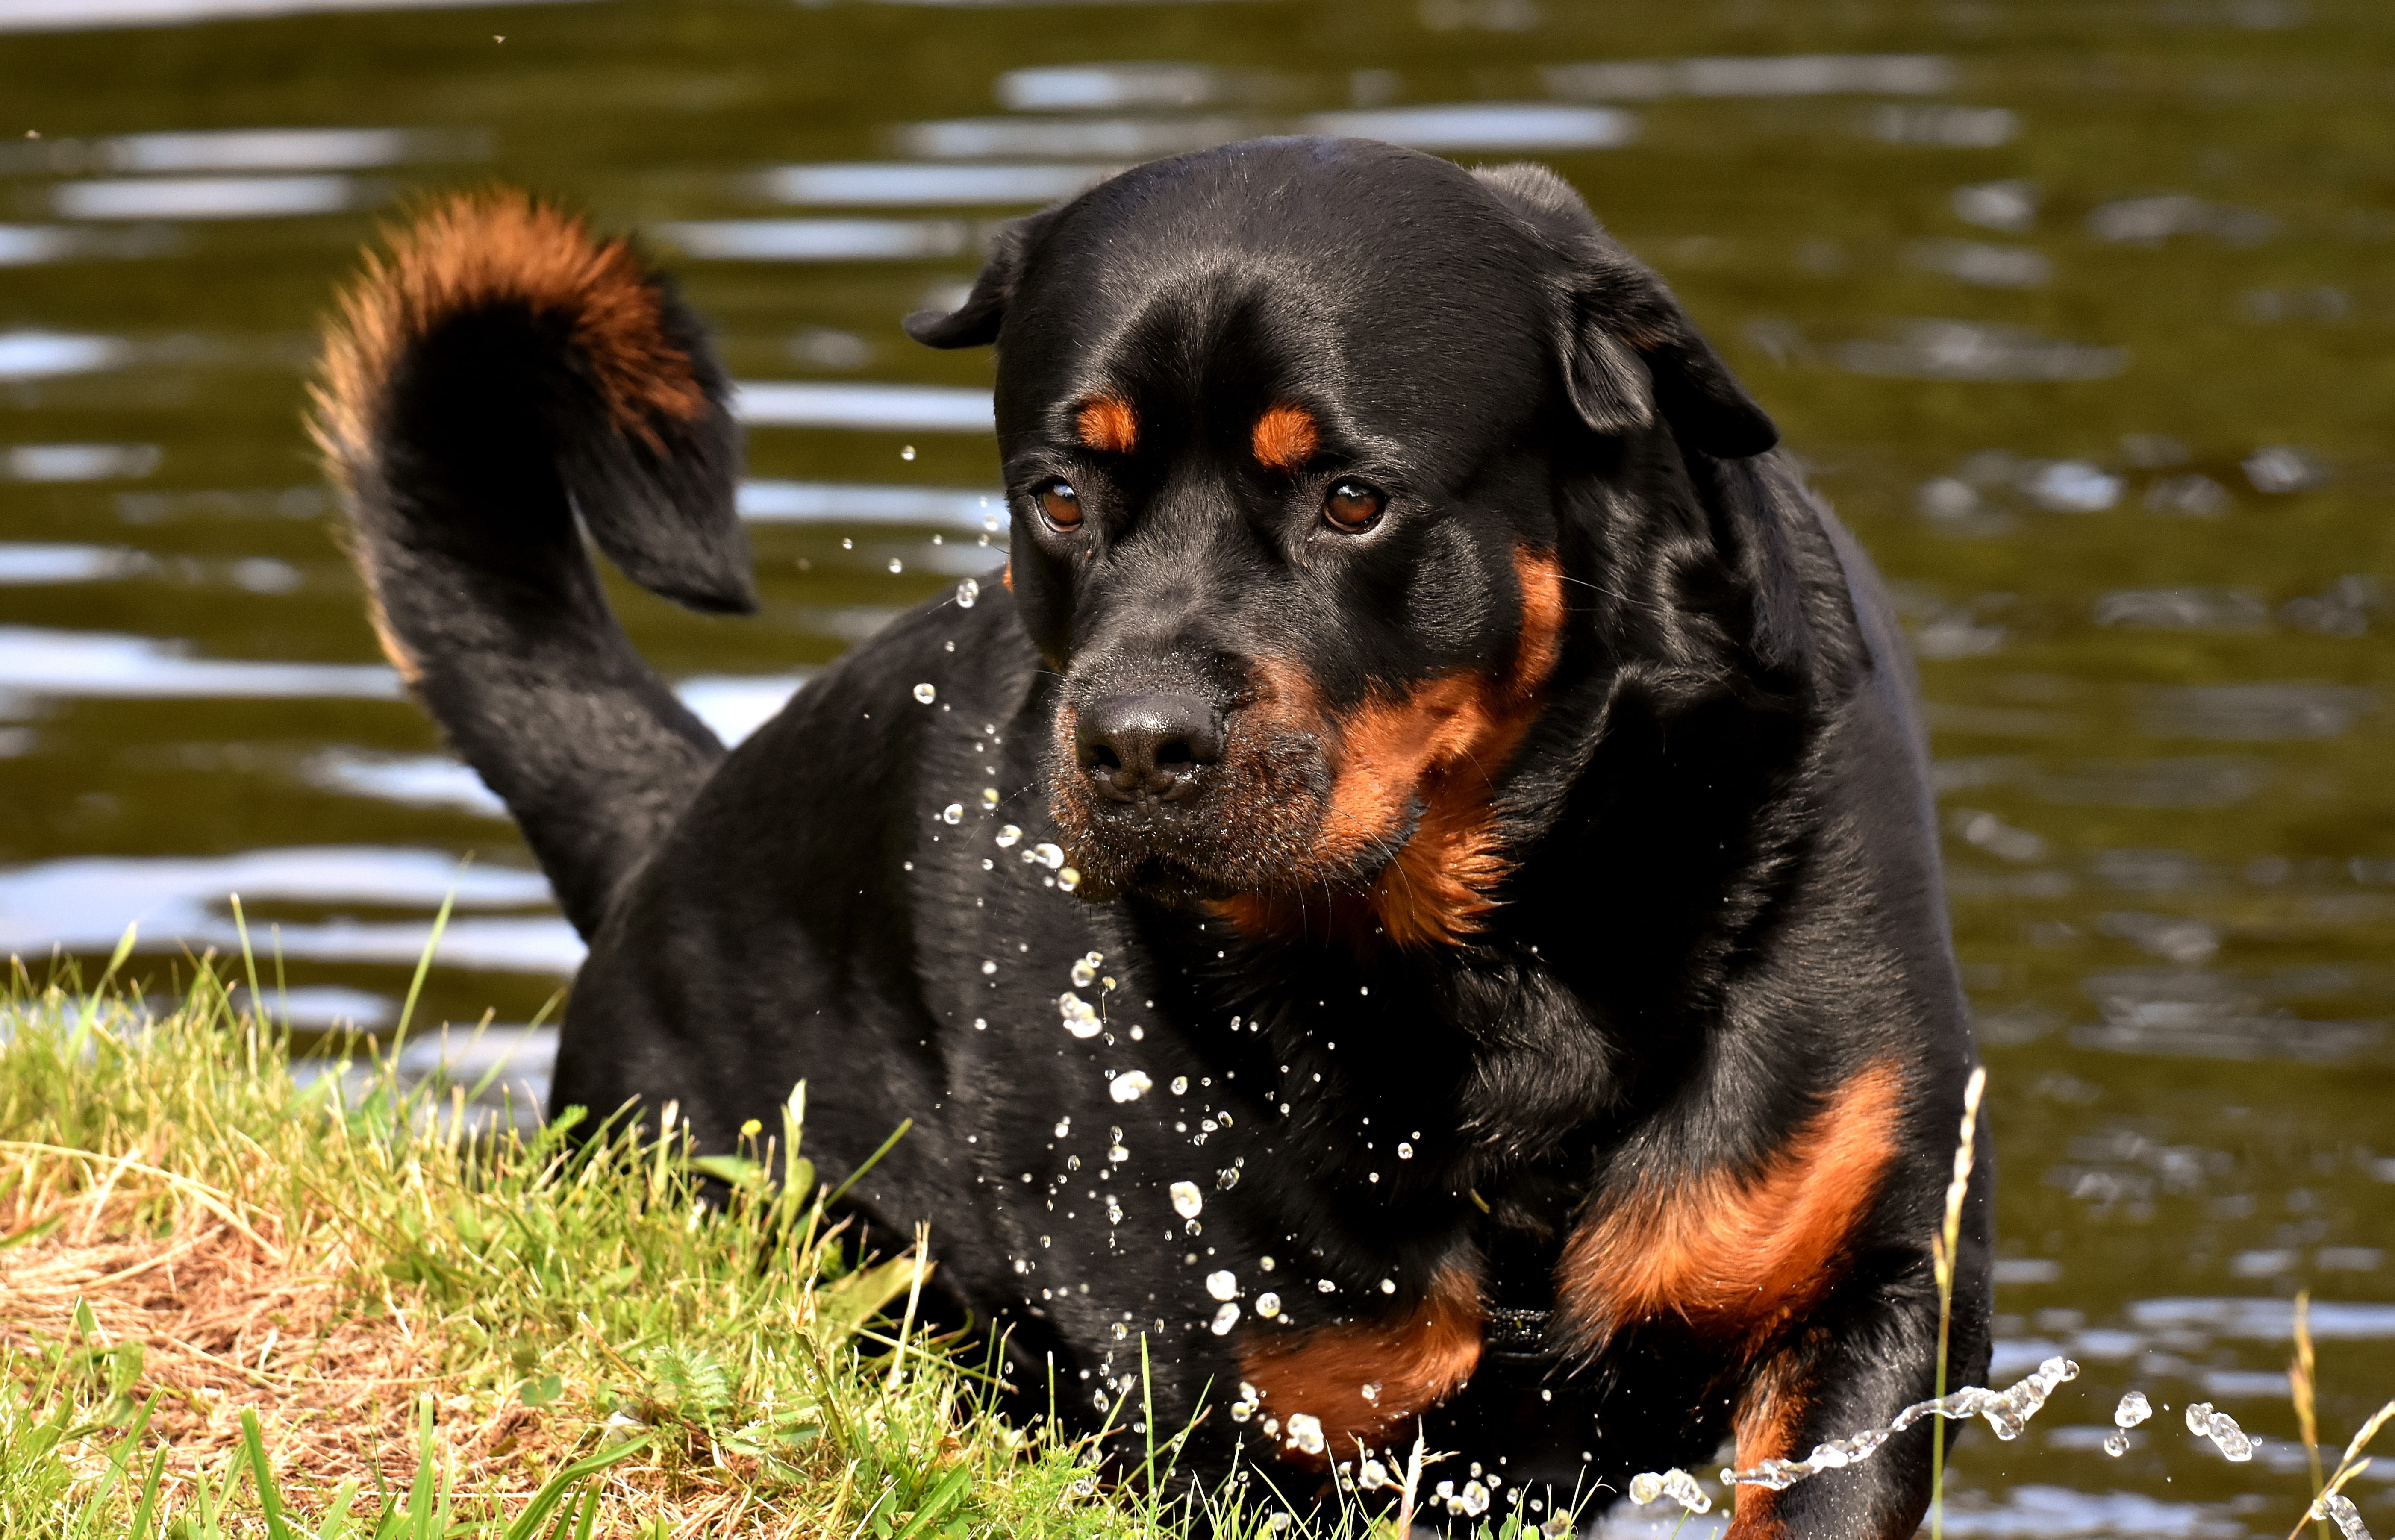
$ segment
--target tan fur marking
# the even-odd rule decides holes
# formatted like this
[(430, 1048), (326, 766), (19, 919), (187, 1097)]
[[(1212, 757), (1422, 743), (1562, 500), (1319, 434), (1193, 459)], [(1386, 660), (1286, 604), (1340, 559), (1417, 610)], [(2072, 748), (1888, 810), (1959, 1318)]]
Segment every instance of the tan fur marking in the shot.
[(1756, 1345), (1819, 1299), (1835, 1281), (1841, 1255), (1872, 1204), (1895, 1152), (1904, 1078), (1896, 1064), (1883, 1060), (1856, 1074), (1755, 1173), (1722, 1170), (1635, 1190), (1584, 1221), (1570, 1237), (1556, 1272), (1559, 1322), (1594, 1349), (1617, 1329), (1634, 1322), (1674, 1315), (1700, 1333)]
[[(1737, 1468), (1750, 1469), (1766, 1459), (1788, 1458), (1793, 1454), (1806, 1407), (1783, 1357), (1775, 1357), (1754, 1366), (1736, 1409), (1733, 1421)], [(1785, 1531), (1776, 1513), (1778, 1494), (1761, 1486), (1742, 1485), (1736, 1489), (1734, 1519), (1726, 1540), (1780, 1540)]]
[(326, 334), (311, 428), (335, 478), (347, 487), (354, 467), (367, 457), (384, 388), (405, 348), (446, 318), (479, 308), (516, 305), (538, 314), (571, 317), (574, 337), (616, 428), (658, 444), (652, 416), (693, 422), (708, 405), (686, 355), (667, 340), (657, 294), (627, 242), (593, 242), (583, 221), (509, 189), (461, 194), (430, 206), (408, 227), (385, 230), (388, 258), (368, 253), (362, 274), (341, 296)]
[[(1476, 1277), (1461, 1265), (1439, 1272), (1426, 1298), (1397, 1321), (1343, 1323), (1308, 1332), (1256, 1328), (1241, 1350), (1241, 1376), (1264, 1394), (1261, 1415), (1277, 1419), (1285, 1432), (1291, 1415), (1307, 1414), (1319, 1419), (1326, 1447), (1322, 1454), (1309, 1455), (1286, 1443), (1277, 1453), (1283, 1462), (1318, 1470), (1356, 1456), (1356, 1448), (1383, 1449), (1402, 1441), (1416, 1417), (1455, 1393), (1469, 1380), (1481, 1357), (1483, 1314)], [(1362, 1393), (1368, 1384), (1379, 1388), (1370, 1400)]]
[(1255, 458), (1267, 468), (1291, 472), (1303, 467), (1315, 455), (1319, 441), (1317, 427), (1307, 410), (1294, 403), (1285, 402), (1269, 407), (1258, 419), (1251, 432), (1251, 447)]
[[(1380, 871), (1365, 902), (1372, 920), (1390, 941), (1407, 947), (1451, 943), (1474, 933), (1495, 902), (1489, 895), (1507, 872), (1492, 804), (1495, 783), (1537, 717), (1543, 687), (1557, 660), (1567, 612), (1560, 566), (1552, 555), (1524, 548), (1515, 554), (1523, 612), (1515, 660), (1502, 677), (1461, 672), (1430, 679), (1399, 698), (1372, 700), (1336, 725), (1338, 767), (1317, 846), (1326, 866), (1365, 862), (1403, 822), (1417, 797), (1424, 809), (1410, 838)], [(1216, 907), (1248, 934), (1299, 933), (1308, 922), (1304, 900), (1267, 893), (1227, 900)], [(1319, 899), (1313, 901), (1312, 922), (1317, 931), (1324, 922)], [(1333, 928), (1353, 932), (1358, 925), (1333, 915)]]
[(1137, 418), (1130, 403), (1118, 397), (1106, 395), (1091, 398), (1081, 406), (1077, 416), (1077, 432), (1082, 445), (1096, 451), (1127, 454), (1135, 448), (1138, 435)]

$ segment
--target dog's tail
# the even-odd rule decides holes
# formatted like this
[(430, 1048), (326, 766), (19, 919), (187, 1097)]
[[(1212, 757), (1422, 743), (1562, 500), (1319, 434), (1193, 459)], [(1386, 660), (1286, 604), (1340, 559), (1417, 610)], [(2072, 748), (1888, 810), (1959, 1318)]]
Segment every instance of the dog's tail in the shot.
[(595, 243), (579, 220), (510, 191), (458, 195), (428, 209), (368, 261), (329, 323), (311, 428), (348, 507), (352, 548), (384, 650), (466, 759), (510, 809), (577, 929), (593, 934), (621, 883), (656, 844), (723, 748), (634, 651), (612, 614), (576, 523), (638, 584), (698, 612), (745, 612), (755, 606), (748, 544), (733, 507), (741, 450), (725, 376), (693, 314), (624, 242)]

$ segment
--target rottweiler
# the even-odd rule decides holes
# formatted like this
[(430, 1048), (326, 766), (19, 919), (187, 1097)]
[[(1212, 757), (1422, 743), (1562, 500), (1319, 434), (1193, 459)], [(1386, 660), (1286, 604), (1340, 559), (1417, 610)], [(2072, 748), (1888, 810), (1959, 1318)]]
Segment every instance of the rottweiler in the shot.
[[(1800, 1455), (1933, 1393), (1940, 1310), (1932, 1258), (1974, 1047), (1949, 938), (1925, 754), (1904, 645), (1868, 563), (1669, 292), (1551, 171), (1522, 164), (1477, 169), (1370, 140), (1283, 137), (1144, 165), (1002, 229), (960, 307), (905, 321), (932, 348), (997, 347), (995, 427), (1011, 528), (1003, 568), (894, 619), (729, 753), (634, 652), (610, 612), (584, 534), (636, 583), (702, 612), (752, 607), (731, 384), (668, 279), (554, 208), (497, 191), (432, 207), (366, 268), (331, 327), (315, 416), (385, 649), (457, 749), (507, 803), (589, 951), (565, 1012), (554, 1107), (674, 1109), (701, 1148), (722, 1152), (806, 1081), (809, 1151), (835, 1180), (914, 1121), (848, 1200), (871, 1234), (896, 1239), (929, 1220), (943, 1318), (1000, 1332), (1020, 1414), (1162, 1435), (1193, 1424), (1178, 1470), (1200, 1488), (1250, 1469), (1297, 1503), (1360, 1488), (1422, 1439), (1439, 1522), (1520, 1515), (1558, 1533), (1650, 1469)], [(1928, 1498), (1926, 1425), (1848, 1469), (1736, 1499), (1735, 1537), (1909, 1536)], [(1948, 1384), (1979, 1383), (1989, 1362), (1991, 1163), (1982, 1155), (1964, 1210)]]

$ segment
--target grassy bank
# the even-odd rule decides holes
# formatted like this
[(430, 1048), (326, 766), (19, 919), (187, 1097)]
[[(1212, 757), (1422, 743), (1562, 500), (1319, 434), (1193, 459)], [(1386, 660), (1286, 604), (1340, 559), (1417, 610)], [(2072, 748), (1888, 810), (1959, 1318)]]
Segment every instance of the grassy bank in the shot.
[[(992, 1415), (978, 1343), (923, 1341), (909, 1320), (917, 1257), (849, 1258), (803, 1155), (800, 1108), (750, 1140), (748, 1158), (695, 1163), (730, 1185), (729, 1203), (703, 1206), (679, 1141), (625, 1131), (576, 1150), (556, 1127), (533, 1137), (464, 1138), (434, 1088), (407, 1093), (386, 1073), (363, 1095), (335, 1075), (295, 1083), (278, 1027), (240, 1011), (218, 973), (204, 967), (178, 1007), (154, 1019), (116, 994), (37, 986), (20, 971), (0, 999), (0, 1536), (380, 1536), (755, 1533), (909, 1540), (1180, 1533), (1188, 1515), (1096, 1479), (1092, 1447), (1004, 1425)], [(1116, 1438), (1135, 1462), (1170, 1463), (1171, 1440), (1126, 1428)], [(1267, 1517), (1226, 1515), (1228, 1533), (1264, 1533)]]

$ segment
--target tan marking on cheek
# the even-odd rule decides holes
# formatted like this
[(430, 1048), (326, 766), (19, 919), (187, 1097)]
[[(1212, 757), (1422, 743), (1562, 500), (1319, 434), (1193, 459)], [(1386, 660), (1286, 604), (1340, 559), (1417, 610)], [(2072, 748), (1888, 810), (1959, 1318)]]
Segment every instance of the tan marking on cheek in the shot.
[(1413, 835), (1375, 880), (1370, 906), (1389, 941), (1407, 948), (1450, 943), (1472, 934), (1495, 902), (1491, 895), (1509, 869), (1492, 804), (1494, 779), (1515, 755), (1542, 702), (1542, 691), (1559, 655), (1567, 610), (1559, 564), (1552, 555), (1522, 548), (1515, 559), (1522, 606), (1514, 661), (1502, 677), (1454, 676), (1433, 681), (1393, 706), (1370, 706), (1351, 720), (1325, 838), (1337, 849), (1387, 836), (1418, 796), (1423, 811)]
[(1307, 410), (1295, 404), (1284, 402), (1270, 407), (1258, 419), (1251, 432), (1251, 449), (1256, 459), (1268, 468), (1283, 471), (1299, 470), (1313, 459), (1320, 441), (1317, 427)]
[[(1264, 1394), (1259, 1416), (1278, 1419), (1284, 1440), (1291, 1415), (1305, 1414), (1319, 1419), (1327, 1448), (1314, 1456), (1283, 1442), (1275, 1453), (1283, 1462), (1318, 1470), (1356, 1456), (1356, 1446), (1384, 1450), (1409, 1436), (1413, 1419), (1460, 1390), (1476, 1368), (1482, 1350), (1483, 1310), (1474, 1271), (1455, 1265), (1439, 1272), (1427, 1296), (1409, 1313), (1393, 1321), (1348, 1323), (1310, 1331), (1257, 1329), (1241, 1350), (1241, 1377)], [(1362, 1394), (1366, 1385), (1377, 1388), (1373, 1398)]]
[(1620, 1327), (1643, 1320), (1675, 1316), (1703, 1335), (1757, 1342), (1826, 1295), (1855, 1230), (1866, 1218), (1895, 1153), (1904, 1079), (1895, 1062), (1882, 1060), (1855, 1075), (1762, 1166), (1751, 1175), (1724, 1169), (1634, 1191), (1584, 1221), (1571, 1236), (1557, 1270), (1558, 1312), (1567, 1329), (1594, 1349)]
[(1011, 557), (1003, 568), (1001, 575), (1001, 584), (1011, 595), (1013, 589)]
[(1082, 404), (1077, 416), (1077, 431), (1080, 442), (1087, 448), (1105, 453), (1129, 454), (1136, 447), (1138, 433), (1137, 420), (1130, 403), (1119, 397), (1107, 395), (1093, 397)]

